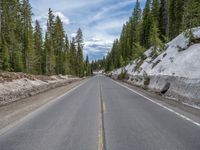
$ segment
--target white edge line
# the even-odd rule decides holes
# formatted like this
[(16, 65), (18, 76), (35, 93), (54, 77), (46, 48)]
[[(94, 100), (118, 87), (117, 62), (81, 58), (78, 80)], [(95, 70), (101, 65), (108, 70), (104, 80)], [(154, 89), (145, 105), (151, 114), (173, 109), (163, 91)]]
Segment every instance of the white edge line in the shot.
[(6, 134), (7, 131), (11, 129), (19, 126), (24, 122), (40, 112), (41, 111), (42, 111), (49, 106), (58, 101), (58, 100), (72, 92), (86, 83), (90, 80), (92, 79), (91, 77), (88, 81), (88, 79), (82, 83), (76, 86), (69, 90), (65, 93), (56, 98), (55, 98), (49, 102), (40, 107), (33, 111), (29, 113), (20, 119), (16, 121), (15, 121), (9, 125), (8, 125), (5, 127), (1, 129), (0, 130), (0, 136), (4, 136), (2, 135)]
[(200, 123), (196, 122), (189, 118), (175, 111), (170, 108), (167, 107), (160, 103), (156, 102), (156, 101), (149, 98), (134, 90), (120, 83), (113, 80), (111, 81), (113, 81), (117, 84), (125, 88), (138, 95), (139, 95), (155, 104), (171, 112), (184, 119), (198, 126), (199, 127), (200, 127)]

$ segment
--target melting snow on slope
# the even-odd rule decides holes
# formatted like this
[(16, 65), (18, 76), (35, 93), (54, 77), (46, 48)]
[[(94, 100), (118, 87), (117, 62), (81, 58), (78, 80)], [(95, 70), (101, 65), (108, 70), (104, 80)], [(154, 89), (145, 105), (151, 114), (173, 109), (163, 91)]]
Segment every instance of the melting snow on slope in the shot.
[[(151, 48), (144, 53), (147, 57), (142, 63), (139, 67), (138, 69), (135, 69), (140, 60), (134, 61), (130, 64), (125, 67), (129, 75), (142, 75), (146, 74), (151, 76), (154, 75), (158, 75), (175, 76), (188, 78), (193, 79), (199, 79), (200, 77), (200, 44), (195, 44), (189, 47), (187, 47), (188, 43), (188, 39), (184, 36), (184, 33), (180, 34), (180, 35), (170, 42), (166, 44), (167, 48), (165, 51), (161, 52), (157, 58), (153, 60), (150, 56), (152, 52), (152, 48)], [(193, 32), (194, 36), (200, 38), (200, 27), (198, 28), (193, 29)], [(117, 75), (121, 73), (122, 68), (121, 68), (111, 72), (115, 75)], [(179, 48), (186, 49), (184, 50), (179, 52)]]

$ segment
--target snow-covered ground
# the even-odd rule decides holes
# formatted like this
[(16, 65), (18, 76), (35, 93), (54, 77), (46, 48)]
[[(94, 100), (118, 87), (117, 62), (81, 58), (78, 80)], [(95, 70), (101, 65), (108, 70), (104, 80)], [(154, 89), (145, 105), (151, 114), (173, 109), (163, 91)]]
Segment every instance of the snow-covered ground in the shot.
[[(112, 71), (112, 77), (117, 78), (120, 73), (124, 70), (126, 70), (129, 77), (128, 81), (136, 85), (143, 86), (147, 86), (151, 90), (158, 92), (163, 92), (166, 96), (171, 97), (184, 102), (189, 103), (200, 105), (200, 47), (200, 43), (192, 44), (194, 45), (189, 46), (189, 39), (187, 39), (184, 32), (177, 37), (173, 40), (166, 44), (164, 50), (157, 50), (158, 56), (153, 58), (152, 53), (153, 49), (151, 48), (144, 53), (147, 59), (143, 60), (135, 60), (130, 64), (123, 68), (120, 68), (116, 70)], [(200, 38), (200, 27), (192, 29), (194, 37), (198, 39)], [(145, 83), (146, 79), (149, 81)], [(148, 84), (149, 85), (143, 85)]]
[(73, 81), (78, 80), (78, 78), (70, 78), (67, 76), (66, 76), (58, 75), (60, 76), (42, 77), (47, 79), (44, 80), (44, 79), (37, 78), (37, 77), (33, 79), (29, 78), (21, 78), (8, 81), (1, 82), (0, 85), (0, 105), (3, 105), (26, 97), (31, 96), (44, 91), (60, 86), (64, 85)]

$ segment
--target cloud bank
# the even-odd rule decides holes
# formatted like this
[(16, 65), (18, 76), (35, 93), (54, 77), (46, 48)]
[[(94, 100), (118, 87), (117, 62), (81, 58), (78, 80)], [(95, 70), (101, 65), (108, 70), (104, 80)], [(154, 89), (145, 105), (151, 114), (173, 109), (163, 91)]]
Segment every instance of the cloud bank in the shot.
[[(54, 12), (54, 14), (59, 16), (63, 22), (65, 30), (69, 37), (72, 37), (76, 31), (80, 27), (83, 31), (84, 39), (85, 43), (84, 54), (89, 56), (91, 60), (103, 58), (111, 48), (114, 40), (119, 37), (123, 24), (127, 21), (133, 10), (135, 0), (57, 0), (59, 1), (51, 0), (30, 0), (33, 10), (34, 15), (33, 18), (39, 20), (44, 30), (46, 30), (46, 23), (48, 11), (50, 7)], [(145, 0), (141, 0), (143, 6)]]

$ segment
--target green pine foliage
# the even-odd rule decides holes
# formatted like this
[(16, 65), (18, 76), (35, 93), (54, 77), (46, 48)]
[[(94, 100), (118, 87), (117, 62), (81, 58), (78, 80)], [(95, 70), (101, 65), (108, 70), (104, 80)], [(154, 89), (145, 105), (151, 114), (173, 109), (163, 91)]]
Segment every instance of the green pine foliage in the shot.
[(155, 51), (163, 46), (163, 43), (174, 38), (183, 31), (188, 29), (190, 39), (195, 38), (191, 33), (191, 29), (200, 25), (200, 0), (147, 0), (143, 11), (141, 8), (139, 0), (137, 0), (131, 16), (127, 22), (123, 26), (120, 37), (114, 41), (112, 49), (104, 59), (90, 62), (88, 55), (84, 61), (83, 52), (83, 32), (78, 28), (77, 35), (70, 41), (64, 30), (62, 21), (59, 17), (54, 15), (53, 11), (49, 8), (47, 23), (47, 30), (44, 36), (42, 30), (38, 21), (35, 21), (34, 28), (32, 25), (32, 12), (29, 0), (1, 0), (0, 7), (1, 16), (0, 21), (0, 70), (31, 73), (36, 74), (44, 74), (48, 75), (61, 74), (70, 74), (76, 76), (82, 77), (86, 75), (92, 75), (93, 70), (99, 70), (104, 68), (108, 71), (121, 67), (128, 64), (133, 60), (144, 57), (143, 54), (144, 50), (153, 47)]
[[(175, 37), (184, 30), (183, 21), (184, 21), (183, 19), (184, 17), (184, 13), (187, 13), (183, 11), (186, 6), (188, 0), (169, 0), (169, 39), (173, 39)], [(191, 5), (190, 3), (187, 4)], [(198, 6), (200, 3), (200, 1), (199, 3)]]
[(38, 74), (40, 74), (44, 73), (43, 66), (43, 43), (42, 34), (42, 30), (38, 21), (37, 19), (35, 23), (34, 36), (34, 49), (36, 57), (35, 61), (36, 61), (35, 65), (35, 69), (37, 73)]
[(145, 58), (143, 54), (145, 50), (151, 47), (153, 48), (153, 55), (156, 56), (158, 49), (163, 49), (164, 43), (172, 39), (178, 35), (183, 31), (188, 29), (188, 34), (190, 41), (195, 42), (195, 37), (191, 33), (191, 28), (200, 26), (200, 1), (198, 0), (147, 0), (143, 11), (141, 9), (139, 0), (137, 0), (134, 8), (133, 13), (129, 20), (124, 24), (119, 40), (118, 39), (113, 42), (113, 46), (111, 50), (104, 59), (93, 62), (93, 69), (102, 69), (102, 67), (98, 67), (98, 65), (103, 64), (105, 71), (109, 71), (126, 65), (132, 61), (139, 58), (143, 59)]
[(150, 47), (151, 46), (150, 39), (150, 34), (151, 26), (153, 18), (151, 11), (151, 0), (147, 0), (146, 3), (143, 13), (143, 19), (142, 23), (141, 38), (140, 36), (141, 40), (141, 45), (142, 45), (146, 48)]
[(157, 48), (162, 48), (162, 44), (163, 46), (162, 42), (159, 37), (159, 27), (158, 29), (157, 24), (155, 20), (154, 22), (153, 20), (152, 25), (150, 32), (150, 43), (153, 47), (153, 49), (155, 52)]
[(31, 15), (32, 17), (31, 7), (29, 1), (30, 0), (22, 0), (21, 4), (21, 8), (20, 10), (21, 14), (21, 18), (22, 22), (21, 21), (22, 28), (22, 32), (21, 30), (22, 36), (22, 52), (23, 56), (24, 70), (26, 72), (35, 73), (34, 62), (35, 64), (35, 55), (33, 45), (33, 33), (32, 20)]
[(169, 9), (168, 11), (169, 0), (160, 0), (160, 4), (159, 17), (158, 21), (160, 33), (161, 38), (163, 42), (166, 42), (166, 37), (169, 37)]
[(65, 70), (64, 66), (63, 65), (64, 60), (63, 56), (65, 51), (65, 35), (62, 23), (60, 18), (57, 15), (55, 22), (53, 30), (53, 46), (55, 58), (55, 70), (56, 74), (64, 74)]
[(65, 41), (64, 45), (65, 43), (64, 50), (63, 55), (62, 56), (63, 62), (62, 66), (63, 64), (63, 74), (69, 74), (70, 70), (69, 65), (69, 43), (68, 36), (66, 33), (65, 37)]
[(84, 65), (83, 50), (83, 35), (81, 29), (79, 28), (77, 32), (77, 34), (75, 38), (77, 52), (76, 55), (77, 56), (76, 61), (76, 68), (77, 66), (76, 74), (77, 76), (82, 77), (84, 76)]
[(77, 66), (77, 58), (76, 60), (77, 56), (77, 52), (75, 44), (75, 38), (72, 38), (72, 41), (70, 43), (69, 58), (70, 58), (69, 61), (69, 65), (71, 69), (70, 70), (70, 74), (72, 75), (76, 75), (77, 73), (77, 68), (76, 70)]
[(200, 4), (199, 0), (187, 0), (187, 3), (185, 5), (183, 19), (183, 27), (186, 31), (186, 29), (190, 29), (194, 27), (196, 27), (200, 25)]
[(8, 71), (23, 72), (35, 74), (43, 74), (47, 75), (62, 74), (70, 74), (76, 76), (82, 77), (85, 75), (92, 75), (92, 68), (88, 57), (84, 61), (83, 52), (83, 35), (81, 29), (78, 29), (76, 39), (74, 39), (70, 42), (67, 35), (65, 33), (62, 21), (59, 17), (54, 15), (53, 11), (49, 8), (47, 23), (47, 30), (44, 37), (39, 21), (36, 20), (33, 28), (32, 21), (32, 13), (31, 6), (29, 0), (1, 0), (0, 7), (1, 16), (0, 21), (0, 60), (0, 70)]
[(9, 60), (9, 51), (6, 43), (4, 43), (2, 49), (2, 69), (8, 71), (9, 71), (10, 67)]

